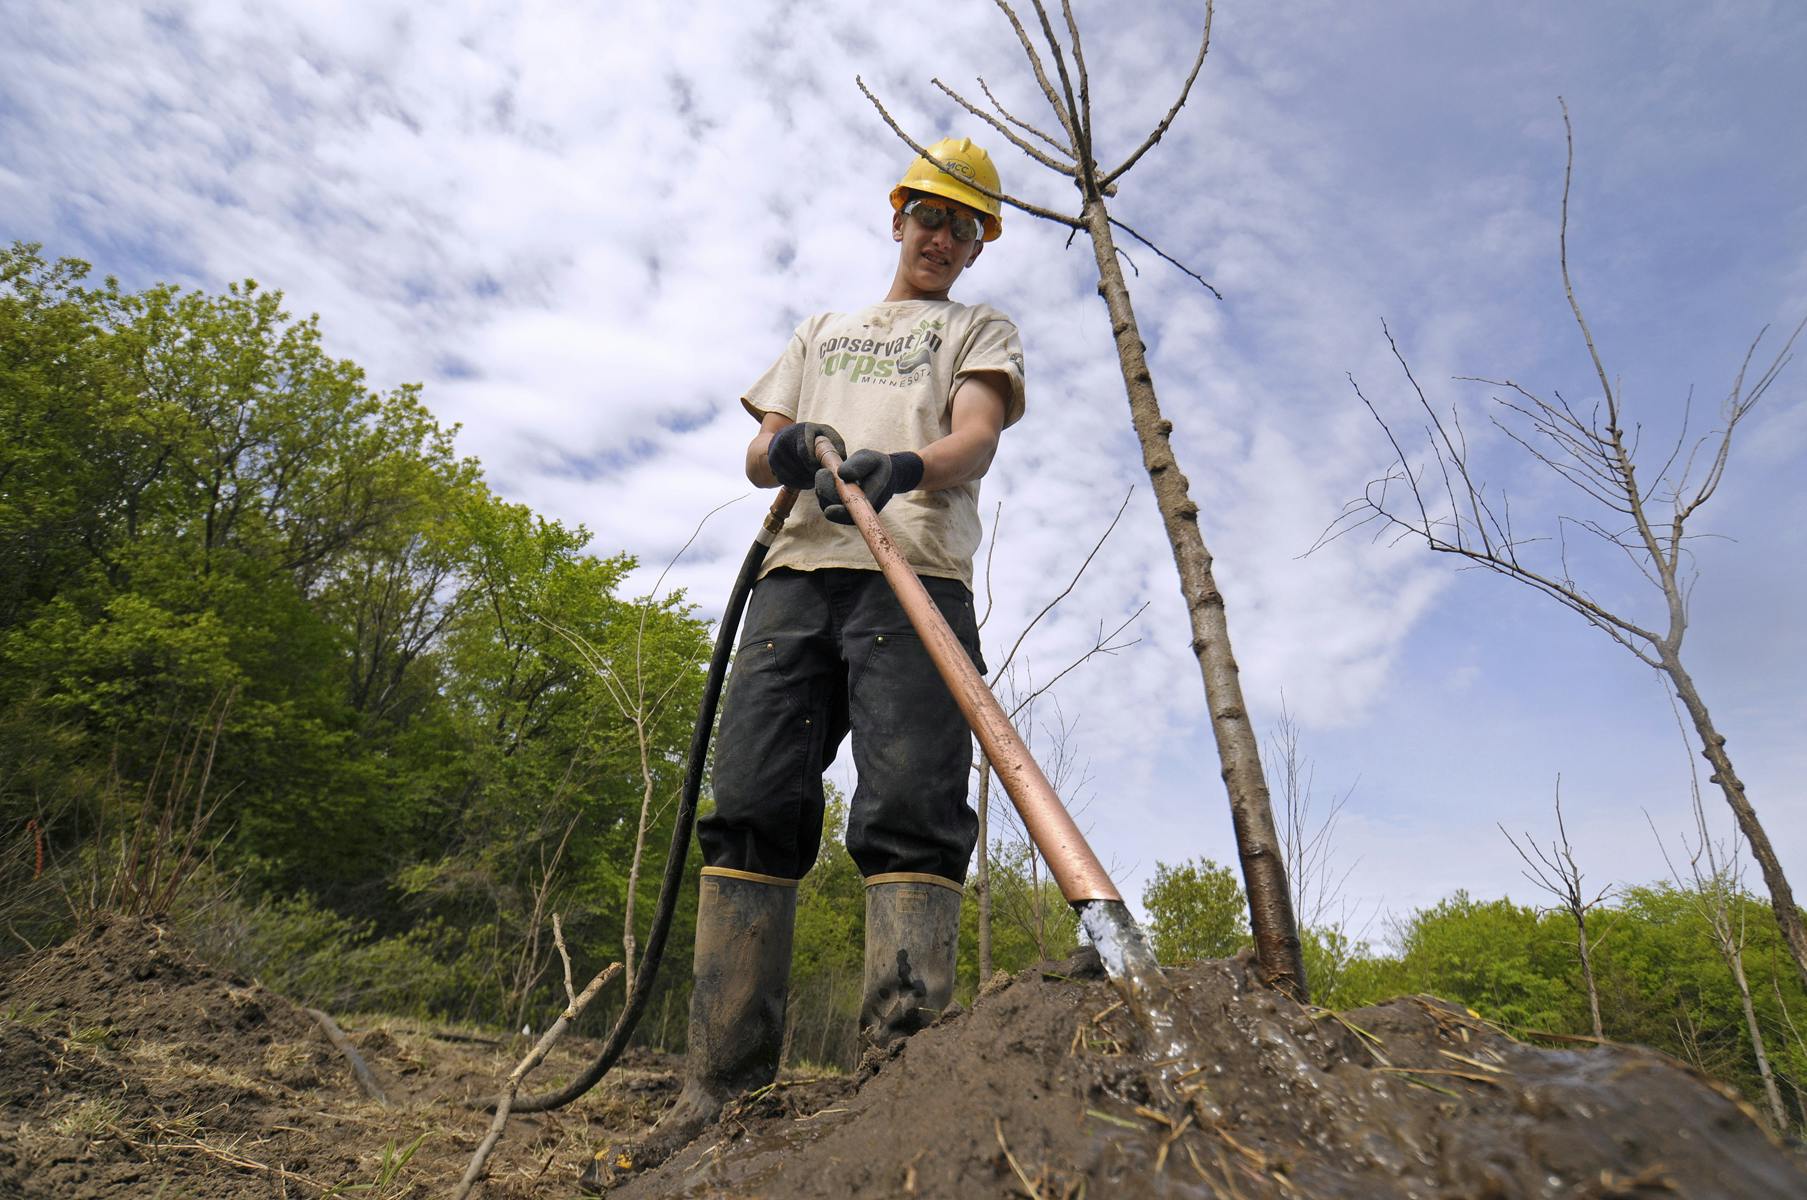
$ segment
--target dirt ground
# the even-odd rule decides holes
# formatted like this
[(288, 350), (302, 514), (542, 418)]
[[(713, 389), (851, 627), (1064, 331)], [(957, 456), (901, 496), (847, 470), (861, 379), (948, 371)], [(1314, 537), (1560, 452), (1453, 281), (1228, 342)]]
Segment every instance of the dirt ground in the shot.
[[(0, 979), (0, 1197), (213, 1199), (345, 1195), (378, 1200), (450, 1195), (489, 1119), (462, 1106), (469, 1097), (492, 1097), (529, 1042), (387, 1018), (337, 1017), (390, 1101), (381, 1106), (362, 1093), (347, 1062), (299, 1006), (249, 981), (212, 970), (155, 924), (120, 922), (11, 967), (15, 973)], [(576, 1178), (600, 1137), (647, 1124), (675, 1093), (675, 1061), (637, 1054), (568, 1111), (511, 1120), (480, 1195), (490, 1199), (576, 1195)], [(584, 1039), (566, 1039), (529, 1084), (567, 1077), (600, 1047)]]
[[(1616, 1046), (1534, 1047), (1509, 1039), (1466, 1011), (1420, 997), (1339, 1015), (1300, 1007), (1254, 985), (1246, 961), (1228, 959), (1176, 973), (1176, 1046), (1161, 1060), (1140, 1052), (1139, 1024), (1086, 960), (989, 986), (976, 1002), (847, 1077), (790, 1077), (731, 1111), (719, 1126), (658, 1170), (613, 1194), (627, 1200), (655, 1197), (1220, 1197), (1226, 1200), (1308, 1197), (1722, 1197), (1744, 1199), (1807, 1196), (1803, 1158), (1769, 1138), (1748, 1106), (1679, 1064), (1648, 1051)], [(0, 1197), (417, 1197), (449, 1195), (488, 1120), (460, 1103), (492, 1092), (526, 1046), (453, 1039), (476, 1035), (388, 1020), (341, 1019), (391, 1100), (385, 1107), (365, 1097), (314, 1021), (283, 997), (207, 968), (155, 925), (120, 922), (11, 967), (0, 983)], [(624, 1064), (570, 1111), (513, 1120), (480, 1195), (499, 1198), (574, 1196), (576, 1177), (594, 1150), (647, 1125), (676, 1092), (675, 1061), (645, 1054)], [(535, 1078), (544, 1087), (596, 1048), (581, 1040), (563, 1046)]]

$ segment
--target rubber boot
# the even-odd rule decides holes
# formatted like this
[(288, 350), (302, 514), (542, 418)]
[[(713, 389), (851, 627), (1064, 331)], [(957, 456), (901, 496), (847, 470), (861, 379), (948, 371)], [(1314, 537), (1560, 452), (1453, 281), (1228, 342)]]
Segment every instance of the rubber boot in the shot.
[(900, 873), (873, 876), (867, 880), (864, 979), (861, 1030), (866, 1045), (883, 1048), (933, 1022), (951, 1002), (954, 990), (962, 888), (951, 880), (928, 874)]
[(720, 868), (704, 868), (700, 887), (684, 1085), (675, 1103), (644, 1137), (600, 1151), (579, 1180), (581, 1190), (594, 1195), (663, 1162), (714, 1122), (727, 1102), (743, 1092), (769, 1084), (776, 1078), (782, 1044), (796, 905), (796, 881)]

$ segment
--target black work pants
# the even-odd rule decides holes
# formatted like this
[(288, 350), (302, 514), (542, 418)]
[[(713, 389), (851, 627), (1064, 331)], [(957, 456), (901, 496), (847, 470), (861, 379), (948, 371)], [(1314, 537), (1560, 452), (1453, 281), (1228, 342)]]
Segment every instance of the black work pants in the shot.
[[(802, 878), (814, 861), (820, 845), (824, 807), (822, 774), (851, 728), (858, 783), (849, 810), (847, 846), (862, 875), (915, 871), (963, 882), (977, 834), (977, 818), (966, 798), (971, 756), (969, 728), (888, 584), (877, 570), (827, 569), (806, 572), (780, 568), (766, 575), (754, 588), (725, 697), (712, 773), (715, 811), (697, 823), (705, 864), (788, 879)], [(983, 671), (971, 594), (959, 581), (923, 576), (922, 582), (977, 666)]]

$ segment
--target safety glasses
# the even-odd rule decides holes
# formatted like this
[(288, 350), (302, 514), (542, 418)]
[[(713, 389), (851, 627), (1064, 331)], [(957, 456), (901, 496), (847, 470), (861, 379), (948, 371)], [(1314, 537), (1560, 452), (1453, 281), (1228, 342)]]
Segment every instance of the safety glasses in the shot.
[(951, 222), (950, 233), (957, 242), (970, 242), (980, 239), (984, 232), (983, 222), (977, 218), (956, 213), (952, 210), (919, 198), (908, 201), (901, 210), (905, 215), (914, 217), (926, 230), (934, 231)]

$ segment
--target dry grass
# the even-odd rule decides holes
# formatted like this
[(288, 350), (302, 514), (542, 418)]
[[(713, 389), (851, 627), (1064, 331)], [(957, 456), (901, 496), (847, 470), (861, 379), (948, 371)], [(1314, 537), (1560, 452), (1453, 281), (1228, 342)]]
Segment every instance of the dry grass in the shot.
[(51, 1130), (56, 1136), (91, 1140), (111, 1128), (123, 1113), (123, 1104), (115, 1098), (83, 1099), (66, 1106), (50, 1125)]

